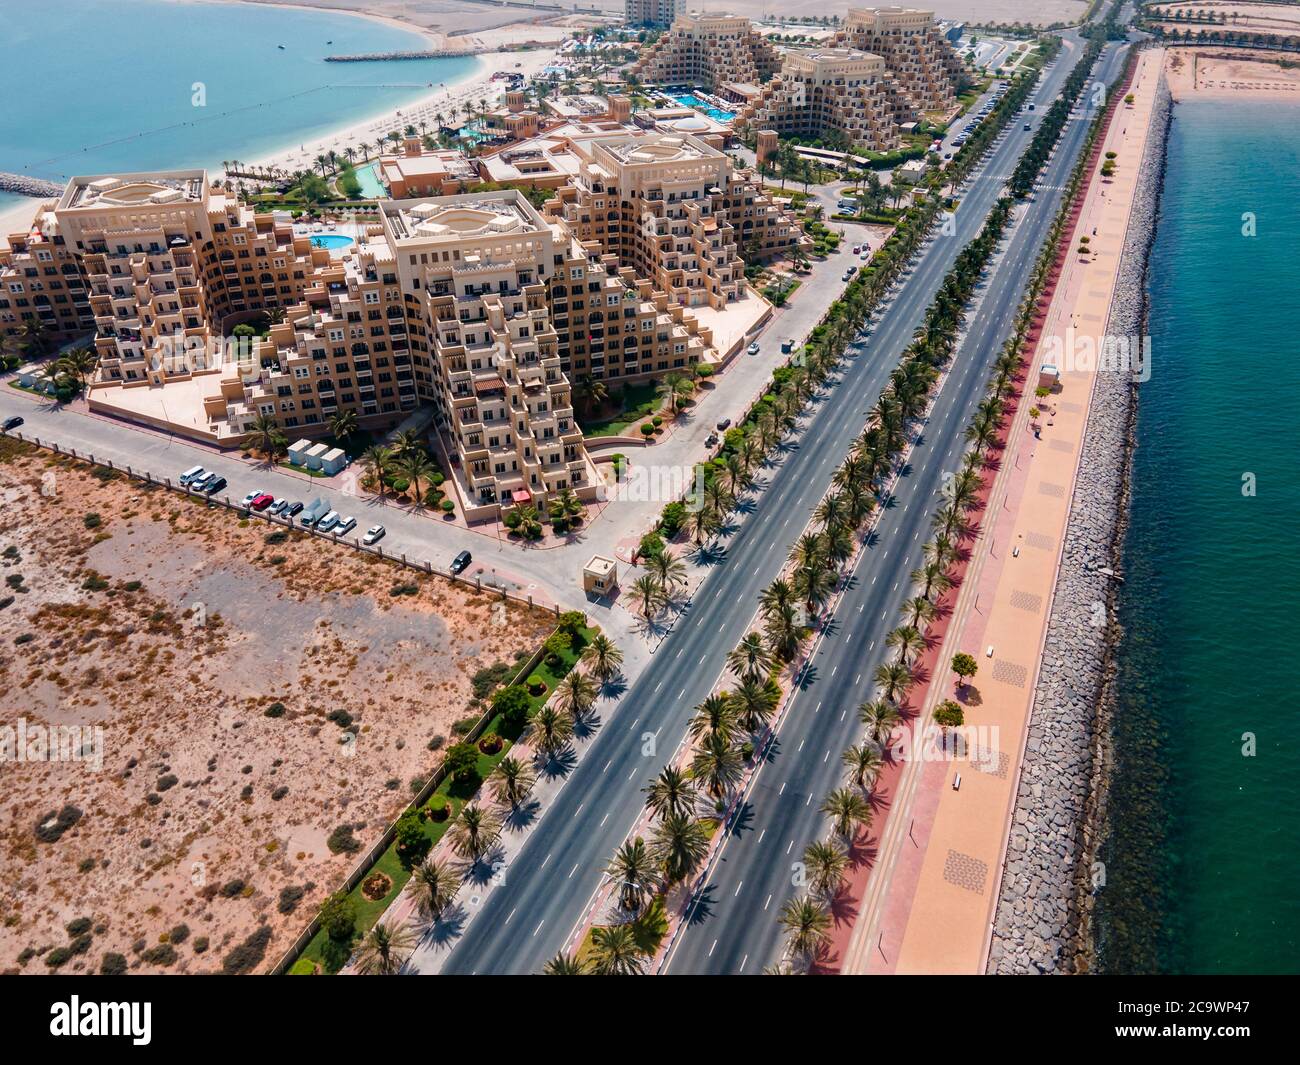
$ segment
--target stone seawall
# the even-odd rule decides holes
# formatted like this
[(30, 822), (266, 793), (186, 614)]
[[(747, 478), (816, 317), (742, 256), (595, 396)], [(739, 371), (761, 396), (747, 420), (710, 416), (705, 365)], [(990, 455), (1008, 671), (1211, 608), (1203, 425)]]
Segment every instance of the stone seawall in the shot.
[[(1126, 514), (1137, 383), (1126, 373), (1100, 372), (1096, 379), (1045, 645), (992, 936), (988, 972), (1002, 974), (1079, 972), (1090, 968), (1089, 927), (1095, 847), (1104, 813), (1109, 760), (1106, 688), (1118, 635), (1113, 600)], [(1156, 225), (1171, 101), (1162, 73), (1106, 328), (1109, 336), (1143, 335), (1146, 312), (1146, 270)]]
[(9, 173), (0, 172), (0, 191), (16, 193), (37, 198), (49, 198), (62, 196), (63, 186), (45, 180)]

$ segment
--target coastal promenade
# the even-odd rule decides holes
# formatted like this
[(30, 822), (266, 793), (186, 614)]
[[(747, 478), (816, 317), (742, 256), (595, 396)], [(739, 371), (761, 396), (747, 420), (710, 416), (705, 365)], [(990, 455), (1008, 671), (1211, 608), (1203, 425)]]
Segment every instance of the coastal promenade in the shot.
[[(965, 760), (927, 762), (917, 784), (906, 842), (875, 906), (865, 906), (846, 959), (845, 971), (861, 973), (977, 973), (985, 970), (1008, 836), (1024, 827), (1015, 806), (1042, 652), (1098, 373), (1095, 362), (1056, 358), (1079, 338), (1096, 348), (1108, 331), (1108, 316), (1159, 81), (1162, 52), (1140, 54), (1132, 81), (1133, 105), (1119, 103), (1094, 164), (1099, 172), (1106, 152), (1115, 152), (1116, 175), (1110, 181), (1094, 173), (1069, 242), (1069, 251), (1024, 388), (1033, 388), (1042, 363), (1060, 362), (1060, 391), (1040, 401), (1041, 417), (1032, 418), (1033, 395), (1024, 395), (1008, 431), (1009, 438), (943, 648), (928, 706), (950, 695), (951, 676), (943, 666), (958, 650), (972, 654), (981, 672), (958, 696), (965, 705), (966, 724), (995, 739)], [(1058, 922), (1028, 920), (1053, 958), (1062, 947)], [(1051, 837), (1066, 844), (1066, 876), (1076, 825), (1051, 823)], [(1036, 906), (1035, 885), (1012, 885), (1023, 890), (1020, 913)], [(1078, 255), (1082, 235), (1092, 250)], [(1101, 640), (1100, 632), (1078, 638)]]

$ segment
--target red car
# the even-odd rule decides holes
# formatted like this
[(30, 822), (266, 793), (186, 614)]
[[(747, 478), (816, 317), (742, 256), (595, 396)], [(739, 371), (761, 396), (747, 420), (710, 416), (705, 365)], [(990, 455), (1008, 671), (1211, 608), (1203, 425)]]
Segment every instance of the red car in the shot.
[(250, 504), (251, 509), (258, 511), (264, 511), (274, 500), (274, 496), (269, 494), (263, 493), (252, 500)]

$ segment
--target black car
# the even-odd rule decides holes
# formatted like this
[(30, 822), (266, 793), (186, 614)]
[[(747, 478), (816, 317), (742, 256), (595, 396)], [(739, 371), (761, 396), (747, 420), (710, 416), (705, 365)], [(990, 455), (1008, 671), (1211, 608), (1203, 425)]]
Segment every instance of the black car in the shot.
[(304, 504), (300, 501), (295, 501), (287, 507), (285, 513), (293, 517), (303, 510)]
[(4, 432), (8, 432), (24, 424), (24, 419), (19, 416), (12, 416), (4, 421), (0, 427)]
[(472, 556), (469, 551), (463, 550), (455, 556), (450, 566), (450, 571), (453, 575), (457, 575), (463, 572), (472, 560)]
[(205, 490), (207, 494), (212, 495), (226, 488), (227, 486), (227, 480), (223, 477), (219, 477), (206, 486)]

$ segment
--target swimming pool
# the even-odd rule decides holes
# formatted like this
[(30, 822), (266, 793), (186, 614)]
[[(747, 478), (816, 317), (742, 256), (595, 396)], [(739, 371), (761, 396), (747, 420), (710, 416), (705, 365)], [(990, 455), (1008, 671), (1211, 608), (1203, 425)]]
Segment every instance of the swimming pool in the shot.
[(377, 173), (377, 164), (372, 164), (357, 168), (355, 172), (361, 187), (362, 196), (368, 198), (387, 198), (388, 194), (386, 189), (380, 180)]
[(311, 237), (312, 246), (334, 250), (339, 250), (351, 246), (354, 242), (354, 238), (343, 234), (334, 234), (316, 234)]
[(735, 113), (713, 106), (691, 93), (682, 93), (678, 94), (668, 94), (670, 98), (683, 105), (702, 111), (709, 117), (720, 122), (729, 122), (735, 117)]

